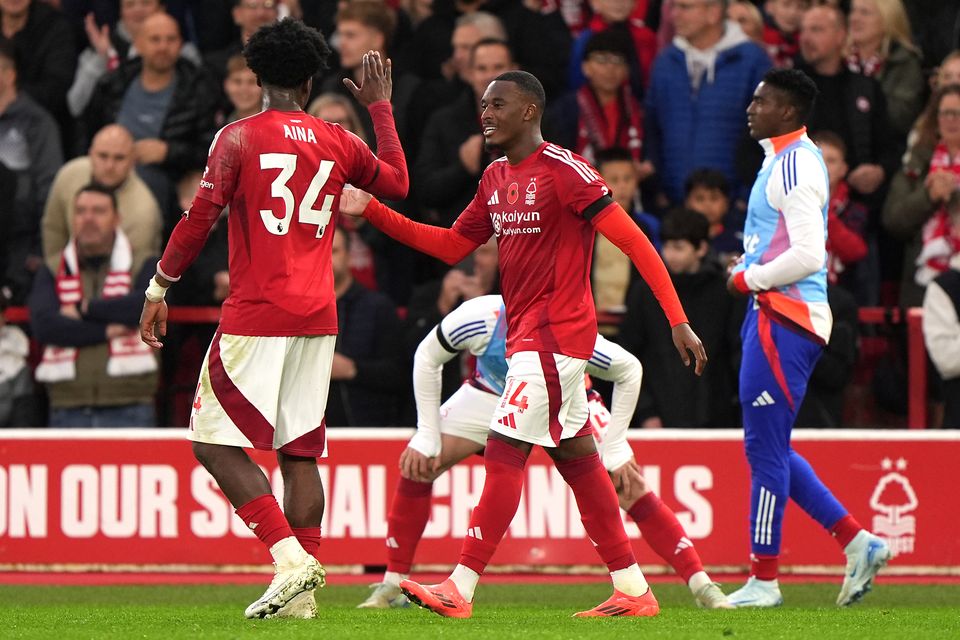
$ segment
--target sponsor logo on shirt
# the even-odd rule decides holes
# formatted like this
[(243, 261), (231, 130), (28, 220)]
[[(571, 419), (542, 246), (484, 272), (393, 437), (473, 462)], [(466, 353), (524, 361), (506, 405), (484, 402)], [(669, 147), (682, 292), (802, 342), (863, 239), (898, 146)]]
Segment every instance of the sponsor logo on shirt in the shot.
[(540, 220), (540, 211), (516, 211), (494, 212), (490, 212), (492, 224), (496, 237), (514, 235), (539, 234), (542, 228), (537, 224)]

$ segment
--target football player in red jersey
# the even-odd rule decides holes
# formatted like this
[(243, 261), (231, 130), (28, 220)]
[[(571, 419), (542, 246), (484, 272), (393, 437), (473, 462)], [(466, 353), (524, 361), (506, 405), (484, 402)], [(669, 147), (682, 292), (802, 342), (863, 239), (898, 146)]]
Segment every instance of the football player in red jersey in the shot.
[(453, 264), (495, 234), (498, 240), (501, 283), (507, 319), (507, 354), (509, 365), (504, 390), (493, 417), (485, 450), (486, 481), (478, 506), (474, 509), (459, 562), (449, 579), (438, 585), (420, 585), (407, 579), (399, 584), (409, 598), (437, 613), (452, 617), (470, 617), (475, 586), (516, 512), (521, 494), (525, 463), (533, 445), (544, 446), (575, 495), (585, 529), (611, 573), (615, 593), (606, 602), (577, 616), (653, 616), (660, 609), (636, 562), (621, 521), (616, 494), (599, 459), (587, 422), (587, 403), (581, 386), (586, 363), (593, 350), (597, 327), (589, 276), (594, 234), (598, 230), (628, 255), (654, 292), (669, 319), (675, 344), (685, 364), (694, 356), (698, 375), (706, 364), (705, 348), (689, 326), (668, 274), (657, 252), (625, 211), (614, 202), (603, 179), (582, 157), (544, 141), (539, 127), (546, 99), (540, 82), (529, 73), (514, 70), (500, 75), (488, 86), (481, 103), (481, 126), (487, 144), (504, 150), (505, 156), (490, 164), (483, 174), (476, 196), (449, 230), (412, 222), (359, 191), (347, 191), (340, 211), (364, 217), (397, 240)]
[[(167, 308), (162, 296), (196, 258), (221, 210), (228, 205), (230, 291), (223, 305), (221, 321), (202, 368), (189, 427), (195, 455), (215, 479), (243, 521), (271, 551), (277, 572), (266, 592), (245, 610), (248, 618), (282, 615), (309, 617), (315, 616), (314, 588), (324, 582), (324, 570), (316, 559), (324, 501), (316, 459), (326, 455), (324, 415), (337, 330), (336, 303), (331, 265), (331, 245), (336, 226), (332, 216), (345, 183), (355, 184), (389, 199), (404, 199), (408, 189), (407, 169), (391, 112), (391, 64), (372, 51), (364, 57), (361, 86), (345, 81), (352, 93), (370, 110), (379, 142), (380, 160), (355, 135), (303, 112), (315, 74), (324, 68), (329, 49), (321, 34), (297, 21), (285, 20), (261, 28), (250, 39), (243, 52), (264, 91), (264, 111), (223, 127), (212, 142), (206, 169), (190, 209), (175, 228), (148, 288), (140, 325), (142, 340), (158, 350), (166, 330)], [(243, 450), (244, 446), (276, 451), (286, 490), (282, 513), (263, 472)]]

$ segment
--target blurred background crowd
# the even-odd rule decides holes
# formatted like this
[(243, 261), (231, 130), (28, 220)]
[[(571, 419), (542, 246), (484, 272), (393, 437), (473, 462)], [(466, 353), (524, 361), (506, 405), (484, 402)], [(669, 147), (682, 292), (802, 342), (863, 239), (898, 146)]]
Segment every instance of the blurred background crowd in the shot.
[[(824, 154), (830, 177), (828, 264), (834, 334), (815, 372), (796, 426), (811, 428), (893, 423), (906, 408), (904, 340), (898, 328), (861, 325), (859, 308), (924, 306), (924, 330), (930, 357), (930, 397), (941, 407), (931, 422), (960, 427), (954, 399), (960, 394), (960, 3), (931, 0), (211, 0), (0, 0), (0, 306), (29, 309), (29, 322), (0, 323), (0, 426), (186, 426), (200, 360), (215, 326), (174, 322), (160, 358), (144, 350), (135, 331), (144, 289), (166, 239), (194, 195), (213, 136), (222, 125), (260, 111), (261, 92), (241, 53), (243, 44), (260, 26), (290, 16), (322, 30), (336, 52), (331, 67), (316, 78), (308, 112), (356, 133), (375, 150), (371, 119), (341, 83), (344, 77), (359, 79), (361, 55), (374, 48), (393, 59), (393, 109), (412, 178), (409, 198), (390, 204), (419, 221), (448, 226), (472, 198), (480, 175), (494, 156), (484, 148), (478, 117), (479, 96), (498, 73), (519, 67), (538, 76), (547, 91), (544, 137), (587, 157), (659, 250), (712, 361), (701, 380), (680, 365), (656, 300), (619, 251), (600, 236), (595, 247), (591, 284), (605, 333), (642, 359), (646, 376), (634, 426), (703, 428), (738, 426), (737, 375), (742, 304), (725, 291), (725, 264), (741, 251), (746, 201), (763, 152), (747, 135), (744, 112), (759, 81), (770, 66), (800, 68), (812, 77), (822, 92), (807, 129)], [(490, 242), (453, 269), (403, 247), (360, 221), (342, 220), (332, 250), (340, 326), (327, 419), (330, 426), (413, 425), (409, 364), (421, 338), (461, 301), (498, 291), (496, 243)], [(226, 224), (216, 226), (201, 257), (167, 297), (173, 307), (217, 307), (230, 293)], [(468, 356), (447, 366), (444, 393), (450, 395), (472, 367)]]

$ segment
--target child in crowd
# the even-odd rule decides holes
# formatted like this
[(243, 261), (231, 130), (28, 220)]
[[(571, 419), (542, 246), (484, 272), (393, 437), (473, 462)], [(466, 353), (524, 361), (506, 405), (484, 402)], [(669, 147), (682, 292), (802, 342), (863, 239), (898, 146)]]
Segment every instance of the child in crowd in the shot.
[(262, 88), (258, 85), (256, 76), (248, 67), (242, 54), (237, 54), (228, 59), (227, 66), (227, 75), (224, 81), (224, 90), (233, 110), (227, 115), (223, 124), (227, 124), (243, 118), (258, 114), (262, 109)]
[(735, 209), (731, 209), (730, 188), (728, 181), (722, 172), (712, 169), (702, 168), (693, 171), (688, 177), (685, 183), (685, 195), (684, 206), (704, 216), (709, 224), (709, 239), (712, 256), (719, 264), (724, 265), (732, 258), (739, 256), (743, 251), (743, 235), (744, 215)]
[[(612, 192), (612, 196), (635, 220), (657, 249), (660, 249), (659, 220), (650, 214), (643, 212), (638, 203), (639, 180), (642, 172), (630, 151), (619, 146), (597, 152), (596, 166)], [(602, 311), (621, 311), (624, 307), (625, 298), (630, 284), (633, 271), (630, 259), (601, 234), (597, 234), (592, 270), (592, 288), (597, 308)]]
[(866, 257), (868, 250), (865, 238), (868, 210), (862, 203), (851, 200), (849, 187), (845, 179), (849, 169), (846, 160), (846, 147), (839, 135), (829, 131), (822, 131), (814, 136), (814, 140), (821, 150), (828, 173), (830, 184), (830, 195), (828, 217), (828, 229), (826, 245), (827, 254), (828, 280), (830, 284), (839, 284), (841, 280), (849, 280), (841, 275), (853, 265), (861, 261)]
[(767, 0), (764, 5), (764, 10), (767, 18), (764, 26), (763, 39), (765, 47), (775, 67), (780, 68), (791, 68), (799, 51), (798, 40), (798, 35), (803, 15), (810, 6), (810, 0)]
[(617, 341), (640, 359), (646, 371), (657, 373), (645, 378), (635, 418), (643, 428), (674, 427), (699, 428), (738, 426), (739, 414), (736, 398), (735, 364), (739, 359), (739, 327), (745, 305), (727, 294), (724, 271), (709, 256), (709, 225), (705, 217), (695, 211), (680, 209), (665, 216), (661, 229), (662, 257), (691, 323), (697, 326), (711, 359), (711, 368), (700, 377), (691, 376), (671, 354), (672, 344), (654, 338), (667, 328), (655, 297), (645, 282), (637, 281), (630, 290), (626, 315)]

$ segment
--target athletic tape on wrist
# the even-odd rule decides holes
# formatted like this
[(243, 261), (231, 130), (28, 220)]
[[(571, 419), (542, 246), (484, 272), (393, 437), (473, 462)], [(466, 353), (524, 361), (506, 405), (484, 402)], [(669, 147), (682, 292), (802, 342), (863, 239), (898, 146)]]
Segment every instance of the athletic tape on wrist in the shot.
[(147, 300), (153, 303), (158, 303), (163, 301), (168, 288), (160, 285), (155, 276), (150, 281), (148, 286), (144, 293)]

